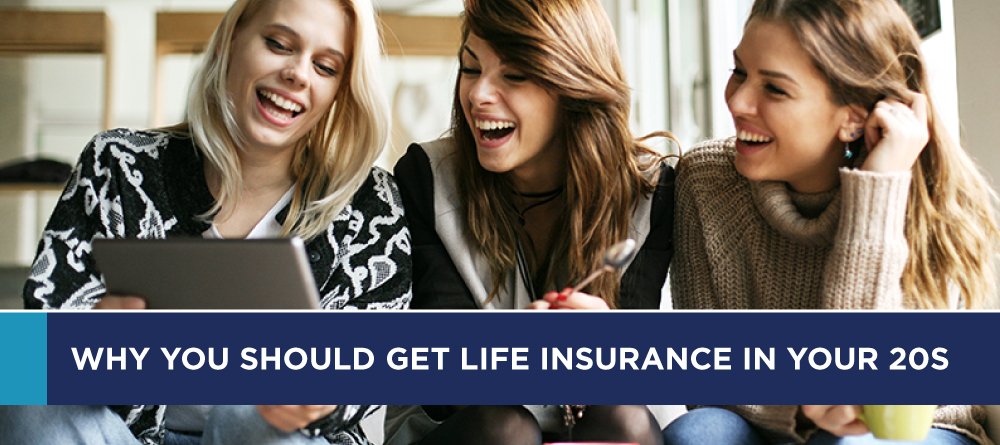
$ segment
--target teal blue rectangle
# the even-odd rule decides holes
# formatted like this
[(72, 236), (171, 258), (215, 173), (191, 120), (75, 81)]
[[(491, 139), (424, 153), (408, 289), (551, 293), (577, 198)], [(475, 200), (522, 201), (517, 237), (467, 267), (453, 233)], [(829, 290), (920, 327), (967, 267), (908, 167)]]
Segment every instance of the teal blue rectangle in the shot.
[(0, 404), (9, 405), (41, 405), (47, 403), (47, 313), (17, 311), (15, 312), (0, 312)]

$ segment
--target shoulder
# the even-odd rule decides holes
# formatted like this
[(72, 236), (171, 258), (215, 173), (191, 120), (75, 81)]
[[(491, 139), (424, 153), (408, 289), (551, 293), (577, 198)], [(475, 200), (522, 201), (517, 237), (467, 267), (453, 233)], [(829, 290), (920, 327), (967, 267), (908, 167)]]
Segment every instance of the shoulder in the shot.
[(454, 138), (446, 137), (430, 141), (411, 144), (411, 147), (418, 148), (425, 153), (430, 163), (436, 167), (443, 161), (452, 155), (456, 149)]
[[(141, 180), (147, 173), (162, 170), (163, 153), (172, 138), (169, 133), (157, 130), (142, 131), (120, 128), (102, 132), (95, 135), (80, 154), (76, 171), (74, 177), (79, 180), (89, 180), (93, 181), (110, 180), (124, 175)], [(75, 190), (74, 186), (66, 190)]]
[(422, 194), (433, 190), (433, 178), (434, 174), (431, 166), (431, 162), (427, 152), (421, 144), (413, 143), (408, 147), (406, 152), (397, 162), (394, 168), (394, 173), (404, 194), (411, 193), (418, 194)]
[(735, 206), (742, 206), (751, 199), (751, 182), (737, 171), (734, 162), (735, 157), (734, 138), (706, 141), (696, 145), (678, 162), (675, 192), (678, 204), (681, 208), (693, 203), (696, 206), (731, 209)]
[(456, 149), (453, 138), (442, 138), (430, 142), (414, 143), (409, 146), (406, 154), (400, 158), (395, 166), (394, 171), (405, 201), (416, 199), (431, 199), (437, 193), (443, 196), (451, 196), (456, 189), (455, 180), (454, 154)]
[(439, 176), (442, 172), (450, 174), (456, 148), (453, 138), (448, 137), (426, 142), (414, 143), (409, 146), (406, 153), (397, 163), (394, 170), (398, 177), (404, 174), (425, 176), (429, 174)]
[(419, 143), (413, 143), (408, 146), (405, 154), (399, 158), (394, 167), (394, 174), (402, 179), (401, 183), (409, 180), (416, 176), (424, 176), (431, 173), (429, 158), (424, 148)]
[(113, 170), (142, 168), (151, 162), (158, 163), (162, 158), (161, 154), (170, 142), (170, 133), (155, 130), (151, 131), (142, 131), (120, 128), (99, 133), (93, 137), (81, 154), (79, 161), (84, 169), (92, 167), (96, 176), (103, 176)]
[(746, 180), (736, 169), (734, 163), (735, 155), (734, 138), (711, 140), (700, 143), (691, 148), (689, 152), (685, 153), (677, 165), (677, 180), (679, 188), (704, 187), (717, 190)]
[(398, 187), (394, 178), (389, 172), (382, 168), (374, 165), (370, 170), (366, 179), (356, 192), (352, 201), (352, 206), (356, 209), (363, 211), (377, 209), (379, 213), (383, 213), (387, 210), (391, 211), (395, 213), (397, 208), (401, 209), (402, 204), (399, 195)]
[(730, 168), (734, 170), (733, 161), (735, 154), (734, 138), (708, 140), (697, 144), (684, 154), (678, 164), (678, 170), (693, 169), (697, 170), (704, 169), (723, 169)]
[(100, 132), (92, 138), (90, 145), (96, 150), (101, 151), (106, 148), (112, 147), (118, 149), (112, 154), (117, 155), (125, 153), (139, 153), (154, 154), (166, 147), (172, 137), (171, 133), (161, 130), (137, 130), (121, 128)]

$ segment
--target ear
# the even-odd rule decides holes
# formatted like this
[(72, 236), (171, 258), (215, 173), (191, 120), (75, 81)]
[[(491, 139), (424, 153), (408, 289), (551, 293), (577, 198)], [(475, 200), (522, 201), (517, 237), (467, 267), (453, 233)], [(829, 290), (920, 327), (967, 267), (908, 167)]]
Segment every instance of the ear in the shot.
[(844, 114), (839, 131), (839, 139), (843, 142), (852, 142), (861, 137), (864, 133), (864, 129), (869, 113), (869, 111), (860, 105), (856, 104), (844, 106), (843, 110)]

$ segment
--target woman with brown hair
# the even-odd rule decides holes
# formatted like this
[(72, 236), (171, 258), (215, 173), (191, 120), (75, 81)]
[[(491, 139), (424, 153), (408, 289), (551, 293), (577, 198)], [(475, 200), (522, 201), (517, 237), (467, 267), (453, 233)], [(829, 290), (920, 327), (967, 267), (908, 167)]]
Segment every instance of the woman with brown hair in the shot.
[[(933, 104), (918, 35), (900, 6), (894, 0), (756, 0), (733, 58), (735, 65), (725, 93), (738, 136), (696, 145), (678, 165), (677, 222), (674, 235), (678, 251), (671, 274), (674, 307), (689, 309), (878, 309), (978, 307), (995, 292), (994, 261), (999, 233), (994, 218), (994, 194), (967, 154), (949, 137)], [(858, 418), (858, 406), (744, 406), (692, 410), (665, 429), (667, 443), (831, 443), (869, 430)], [(929, 443), (990, 443), (983, 432), (984, 410), (977, 406), (941, 406)], [(843, 439), (846, 444), (871, 437)]]
[[(629, 129), (630, 92), (623, 71), (613, 30), (598, 0), (470, 0), (465, 3), (463, 41), (449, 138), (412, 145), (394, 169), (413, 234), (414, 274), (414, 308), (465, 309), (657, 309), (671, 254), (672, 169), (653, 151), (635, 139)], [(387, 443), (538, 443), (544, 438), (566, 438), (558, 406), (544, 407), (391, 407), (387, 415)], [(660, 439), (655, 420), (644, 406), (586, 407), (573, 432), (573, 439), (657, 443)], [(627, 238), (634, 238), (642, 248), (623, 274), (607, 274), (575, 294), (550, 292), (577, 283), (598, 267), (607, 248)]]
[[(587, 0), (566, 0), (539, 2), (506, 0), (501, 2), (467, 1), (460, 73), (456, 88), (450, 137), (411, 146), (395, 168), (413, 232), (416, 262), (413, 308), (474, 309), (509, 309), (526, 307), (547, 292), (579, 281), (601, 265), (602, 256), (609, 246), (632, 236), (643, 248), (624, 278), (607, 273), (580, 292), (558, 303), (560, 307), (656, 309), (670, 256), (669, 236), (658, 237), (670, 224), (671, 195), (662, 192), (672, 186), (673, 170), (652, 150), (634, 139), (629, 130), (630, 91), (624, 76), (613, 32), (600, 4)], [(652, 233), (657, 243), (641, 242)]]

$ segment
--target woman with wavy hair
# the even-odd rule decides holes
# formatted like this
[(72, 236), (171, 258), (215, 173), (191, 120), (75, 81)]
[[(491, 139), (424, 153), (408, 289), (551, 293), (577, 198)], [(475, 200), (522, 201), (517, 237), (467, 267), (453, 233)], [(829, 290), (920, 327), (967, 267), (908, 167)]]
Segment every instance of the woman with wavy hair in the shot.
[[(994, 213), (995, 195), (968, 155), (949, 137), (932, 102), (920, 39), (902, 8), (893, 0), (757, 0), (752, 8), (741, 42), (734, 52), (734, 68), (725, 93), (738, 136), (697, 145), (679, 162), (676, 225), (677, 256), (671, 273), (674, 307), (688, 309), (830, 309), (977, 308), (996, 291), (993, 266), (999, 242)], [(830, 443), (869, 431), (858, 418), (859, 406), (745, 406), (693, 410), (666, 428), (667, 443)], [(984, 410), (977, 406), (940, 406), (929, 443), (990, 443), (983, 432)], [(871, 435), (844, 439), (845, 443), (870, 440)]]
[[(23, 291), (27, 308), (144, 308), (142, 296), (108, 296), (89, 248), (94, 238), (267, 238), (297, 236), (305, 240), (323, 309), (406, 309), (411, 296), (409, 235), (394, 182), (386, 171), (371, 166), (386, 143), (390, 119), (378, 82), (381, 54), (374, 9), (369, 0), (237, 0), (212, 36), (205, 59), (191, 89), (187, 122), (174, 128), (139, 131), (119, 129), (98, 134), (86, 148), (43, 234), (33, 269)], [(357, 422), (374, 409), (364, 405), (234, 407), (184, 406), (62, 407), (8, 408), (0, 416), (3, 443), (198, 443), (327, 443), (368, 443)]]
[[(465, 3), (460, 63), (449, 138), (413, 145), (394, 168), (413, 233), (414, 263), (414, 308), (467, 309), (658, 309), (671, 252), (672, 170), (655, 152), (634, 138), (629, 129), (630, 91), (624, 77), (614, 33), (600, 4), (595, 0), (470, 0)], [(533, 443), (565, 436), (559, 407), (452, 407), (411, 406), (389, 408), (386, 435), (389, 443)], [(573, 439), (657, 443), (660, 439), (650, 411), (644, 406), (586, 407), (573, 432)], [(637, 239), (642, 249), (623, 274), (607, 274), (577, 293), (551, 291), (576, 283), (601, 265), (602, 254), (612, 245), (627, 238)]]

